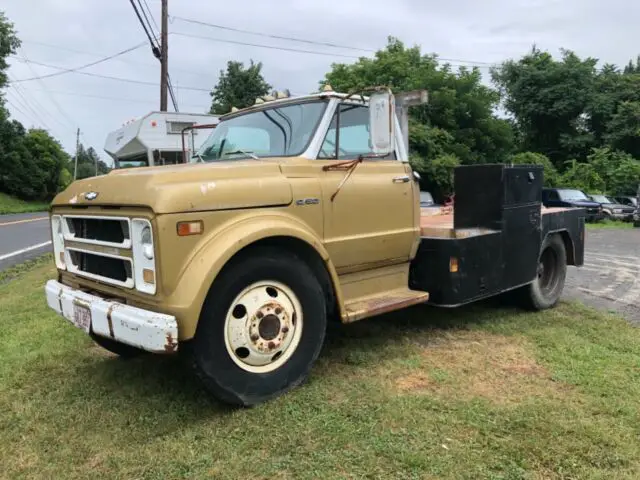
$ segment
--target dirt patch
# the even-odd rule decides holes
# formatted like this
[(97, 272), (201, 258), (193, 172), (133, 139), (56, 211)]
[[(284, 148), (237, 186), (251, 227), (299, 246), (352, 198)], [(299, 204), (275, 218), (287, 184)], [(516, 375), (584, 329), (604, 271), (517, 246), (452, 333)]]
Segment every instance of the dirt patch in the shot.
[(421, 351), (421, 368), (399, 375), (391, 375), (390, 379), (393, 389), (402, 394), (430, 394), (454, 398), (485, 398), (497, 403), (518, 403), (531, 397), (559, 397), (567, 390), (564, 385), (553, 381), (549, 372), (537, 362), (532, 354), (530, 345), (522, 338), (488, 334), (483, 332), (458, 332), (452, 335), (445, 337), (445, 341), (435, 347), (425, 348)]

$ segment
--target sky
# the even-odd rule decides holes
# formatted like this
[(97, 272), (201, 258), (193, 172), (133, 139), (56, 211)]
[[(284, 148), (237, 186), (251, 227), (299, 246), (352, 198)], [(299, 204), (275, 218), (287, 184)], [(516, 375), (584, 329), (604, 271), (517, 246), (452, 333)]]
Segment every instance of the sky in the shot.
[[(169, 0), (169, 69), (181, 112), (207, 112), (210, 106), (210, 91), (228, 60), (263, 62), (263, 76), (274, 88), (298, 94), (313, 92), (333, 63), (351, 63), (385, 46), (388, 36), (395, 36), (409, 46), (420, 45), (423, 52), (482, 66), (488, 82), (488, 65), (526, 54), (533, 44), (558, 56), (561, 48), (573, 50), (579, 55), (621, 65), (640, 54), (640, 30), (636, 29), (640, 11), (640, 3), (627, 0), (462, 0), (443, 2), (424, 0), (246, 0), (224, 1), (200, 0)], [(107, 134), (130, 120), (159, 109), (159, 62), (154, 58), (129, 0), (3, 0), (0, 8), (14, 25), (23, 44), (14, 58), (10, 58), (9, 80), (27, 79), (81, 66), (141, 44), (139, 48), (81, 71), (89, 73), (123, 78), (130, 81), (119, 81), (71, 72), (37, 80), (13, 82), (6, 92), (10, 113), (27, 127), (47, 128), (69, 153), (75, 152), (76, 128), (81, 128), (81, 141), (86, 147), (93, 146), (104, 161), (109, 159), (103, 148)], [(238, 29), (351, 47), (342, 48), (263, 37), (189, 22), (185, 19)], [(147, 4), (157, 24), (160, 20), (160, 0), (141, 0)], [(306, 51), (281, 50), (264, 46)]]

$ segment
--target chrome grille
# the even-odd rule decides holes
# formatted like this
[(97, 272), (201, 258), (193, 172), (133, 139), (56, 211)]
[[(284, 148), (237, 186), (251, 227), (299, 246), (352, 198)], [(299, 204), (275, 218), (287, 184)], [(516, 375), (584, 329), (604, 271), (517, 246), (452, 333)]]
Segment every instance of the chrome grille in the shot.
[(121, 217), (79, 216), (63, 216), (63, 232), (65, 240), (86, 243), (96, 245), (109, 246), (123, 248), (131, 248), (130, 219)]
[[(133, 288), (135, 284), (134, 277), (133, 260), (130, 253), (132, 249), (131, 232), (131, 220), (126, 217), (83, 215), (61, 215), (62, 232), (65, 242), (65, 261), (69, 272), (84, 277), (110, 284), (128, 288)], [(93, 248), (89, 249), (88, 245), (104, 247), (113, 247), (99, 251)], [(75, 242), (71, 246), (66, 242)], [(82, 244), (86, 244), (88, 248), (83, 248)]]

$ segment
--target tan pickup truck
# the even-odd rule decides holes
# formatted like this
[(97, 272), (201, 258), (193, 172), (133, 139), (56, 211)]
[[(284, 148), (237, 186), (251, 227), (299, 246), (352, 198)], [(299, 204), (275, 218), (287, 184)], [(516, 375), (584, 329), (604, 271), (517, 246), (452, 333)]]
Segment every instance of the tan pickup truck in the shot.
[(190, 164), (113, 171), (105, 176), (77, 181), (54, 199), (50, 214), (57, 277), (45, 286), (47, 305), (107, 349), (125, 358), (145, 351), (164, 354), (183, 353), (207, 389), (223, 402), (247, 406), (265, 401), (303, 383), (320, 352), (328, 321), (352, 322), (420, 303), (451, 307), (510, 291), (530, 307), (539, 310), (555, 306), (563, 289), (567, 265), (582, 265), (584, 254), (584, 209), (544, 209), (541, 204), (542, 170), (535, 166), (477, 165), (455, 170), (455, 211), (420, 213), (418, 176), (408, 164), (407, 109), (426, 100), (425, 91), (395, 95), (383, 88), (364, 94), (339, 94), (328, 89), (308, 96), (258, 100), (254, 106), (226, 114)]

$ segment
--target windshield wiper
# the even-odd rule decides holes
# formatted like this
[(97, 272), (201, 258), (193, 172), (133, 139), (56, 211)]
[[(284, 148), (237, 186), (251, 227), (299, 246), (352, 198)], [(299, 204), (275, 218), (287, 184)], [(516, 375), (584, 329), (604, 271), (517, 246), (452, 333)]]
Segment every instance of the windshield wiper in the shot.
[(238, 149), (238, 150), (227, 152), (224, 153), (224, 155), (243, 154), (244, 154), (254, 159), (259, 159), (259, 157), (252, 152)]

